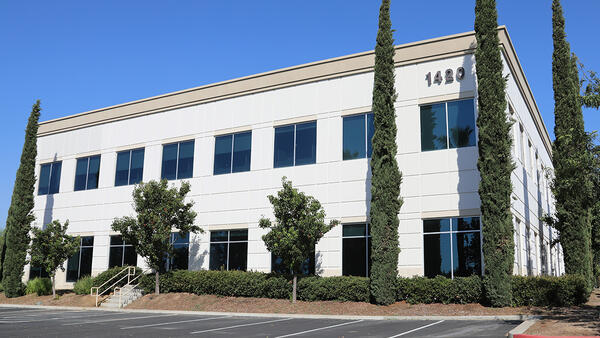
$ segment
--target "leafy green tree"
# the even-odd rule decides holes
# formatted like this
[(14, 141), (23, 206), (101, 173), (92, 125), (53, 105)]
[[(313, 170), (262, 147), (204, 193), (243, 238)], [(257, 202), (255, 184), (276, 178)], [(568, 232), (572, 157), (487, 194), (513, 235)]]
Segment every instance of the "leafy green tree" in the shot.
[(30, 114), (25, 132), (25, 138), (19, 168), (17, 172), (10, 206), (8, 211), (2, 263), (2, 283), (6, 296), (10, 298), (22, 295), (23, 291), (22, 282), (23, 270), (26, 263), (26, 256), (30, 240), (29, 234), (34, 216), (32, 212), (34, 205), (35, 166), (35, 161), (37, 154), (37, 138), (38, 122), (40, 114), (40, 101), (38, 100), (33, 106)]
[(593, 197), (592, 198), (593, 204), (591, 210), (591, 229), (592, 235), (591, 242), (593, 262), (593, 266), (592, 267), (595, 286), (599, 287), (598, 283), (600, 282), (600, 145), (594, 143), (595, 137), (595, 133), (590, 134), (589, 151), (592, 156), (592, 164), (590, 172), (590, 177), (593, 189), (592, 190)]
[(112, 230), (119, 232), (127, 243), (131, 243), (137, 253), (145, 259), (149, 267), (155, 271), (155, 293), (159, 295), (159, 274), (165, 263), (165, 257), (172, 257), (174, 253), (174, 247), (170, 240), (171, 232), (176, 228), (182, 236), (191, 233), (204, 232), (201, 228), (193, 224), (197, 215), (192, 209), (194, 201), (186, 202), (185, 198), (190, 189), (190, 184), (182, 181), (180, 189), (174, 187), (168, 188), (168, 181), (164, 179), (158, 182), (153, 180), (147, 183), (141, 183), (133, 189), (133, 206), (137, 216), (133, 217), (128, 216), (115, 219), (111, 226)]
[(283, 177), (282, 182), (283, 188), (277, 192), (277, 196), (269, 195), (268, 199), (273, 206), (275, 220), (273, 224), (269, 219), (262, 217), (259, 221), (259, 227), (271, 230), (266, 234), (262, 238), (268, 250), (274, 255), (281, 258), (283, 266), (288, 267), (293, 277), (293, 284), (292, 301), (296, 303), (297, 275), (302, 272), (301, 266), (314, 252), (316, 243), (332, 228), (340, 222), (332, 219), (328, 224), (324, 223), (325, 213), (319, 201), (312, 196), (308, 196), (292, 187), (292, 182)]
[(403, 202), (400, 196), (400, 187), (402, 180), (402, 175), (399, 170), (396, 158), (397, 152), (396, 136), (397, 130), (395, 119), (396, 117), (394, 105), (396, 99), (394, 67), (394, 43), (390, 17), (390, 0), (382, 0), (379, 16), (379, 27), (376, 40), (375, 54), (374, 83), (372, 105), (374, 116), (374, 133), (372, 141), (373, 148), (371, 162), (372, 179), (371, 184), (370, 222), (372, 251), (371, 252), (370, 289), (371, 299), (374, 303), (387, 305), (396, 302), (396, 284), (399, 249), (398, 232), (399, 223), (398, 214)]
[(567, 41), (564, 27), (565, 22), (561, 5), (559, 0), (553, 0), (552, 7), (553, 39), (554, 49), (552, 63), (554, 96), (555, 104), (555, 139), (553, 143), (553, 151), (554, 179), (552, 183), (552, 188), (556, 201), (556, 209), (553, 224), (559, 233), (559, 241), (563, 249), (564, 254), (565, 272), (569, 274), (579, 274), (585, 277), (591, 289), (592, 283), (591, 221), (590, 217), (592, 192), (588, 169), (591, 165), (591, 156), (588, 150), (589, 138), (585, 131), (579, 91), (580, 87), (578, 71), (575, 57), (571, 55), (570, 45)]
[(581, 95), (581, 101), (583, 106), (589, 108), (593, 108), (600, 109), (600, 78), (596, 72), (592, 71), (587, 71), (582, 63), (578, 62), (579, 67), (583, 78), (581, 84), (584, 89)]
[(497, 30), (497, 12), (495, 0), (477, 0), (475, 8), (475, 31), (477, 46), (475, 53), (478, 88), (478, 110), (477, 125), (479, 132), (478, 148), (479, 154), (477, 166), (480, 173), (479, 194), (481, 202), (483, 245), (483, 256), (485, 260), (485, 271), (483, 279), (485, 296), (492, 306), (510, 306), (512, 299), (511, 278), (513, 266), (514, 254), (512, 214), (510, 210), (512, 189), (511, 174), (515, 167), (511, 155), (512, 139), (510, 135), (512, 123), (507, 116), (507, 104), (505, 98), (505, 80), (502, 73), (503, 67)]
[(36, 227), (32, 228), (32, 232), (33, 236), (30, 251), (30, 265), (42, 267), (52, 279), (52, 294), (54, 298), (56, 297), (55, 286), (55, 276), (56, 272), (59, 268), (65, 272), (64, 264), (66, 260), (77, 252), (79, 247), (79, 237), (74, 237), (66, 234), (68, 228), (69, 222), (65, 222), (64, 226), (57, 220), (47, 224), (43, 230)]

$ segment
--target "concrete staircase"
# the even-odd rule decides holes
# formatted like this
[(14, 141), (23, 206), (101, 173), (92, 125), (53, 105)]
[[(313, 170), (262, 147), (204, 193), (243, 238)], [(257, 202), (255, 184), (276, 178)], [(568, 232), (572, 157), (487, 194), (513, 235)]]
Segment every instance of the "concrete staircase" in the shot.
[[(141, 297), (143, 296), (142, 290), (134, 286), (130, 285), (124, 285), (120, 290), (122, 297), (119, 296), (119, 291), (110, 295), (107, 299), (100, 304), (101, 307), (110, 308), (117, 308), (124, 307)], [(119, 302), (123, 302), (120, 304)]]

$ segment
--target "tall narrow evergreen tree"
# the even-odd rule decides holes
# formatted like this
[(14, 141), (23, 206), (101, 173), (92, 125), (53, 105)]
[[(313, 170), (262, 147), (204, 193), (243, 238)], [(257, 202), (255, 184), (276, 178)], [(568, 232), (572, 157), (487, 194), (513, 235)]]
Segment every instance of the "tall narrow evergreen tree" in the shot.
[(398, 215), (402, 202), (400, 195), (400, 186), (402, 179), (396, 159), (397, 154), (395, 112), (394, 103), (396, 99), (396, 94), (394, 86), (394, 57), (393, 32), (391, 28), (390, 11), (390, 0), (383, 0), (380, 8), (379, 23), (375, 53), (374, 85), (372, 106), (374, 115), (374, 135), (372, 141), (373, 149), (371, 163), (372, 176), (370, 217), (372, 249), (371, 257), (372, 263), (370, 274), (370, 289), (372, 301), (377, 304), (392, 304), (396, 298), (395, 289), (399, 251), (398, 234), (398, 228), (399, 224)]
[(2, 284), (8, 298), (22, 295), (22, 280), (24, 266), (26, 262), (26, 255), (30, 240), (29, 234), (34, 216), (32, 212), (34, 206), (35, 164), (37, 153), (37, 140), (38, 122), (40, 114), (40, 101), (38, 100), (33, 106), (26, 129), (24, 144), (19, 167), (17, 172), (10, 206), (8, 212), (6, 227), (5, 240), (6, 245), (3, 264), (3, 275)]
[(483, 279), (485, 296), (492, 306), (510, 306), (512, 299), (511, 279), (514, 256), (512, 216), (510, 211), (512, 186), (511, 181), (511, 174), (514, 169), (511, 153), (512, 140), (510, 133), (512, 124), (506, 115), (505, 82), (502, 73), (503, 67), (497, 29), (497, 13), (495, 0), (477, 0), (475, 10), (475, 30), (477, 45), (475, 54), (476, 60), (476, 72), (478, 84), (478, 113), (477, 124), (479, 132), (478, 150), (479, 156), (477, 165), (481, 176), (479, 187), (481, 206), (483, 242), (483, 254), (485, 265), (485, 271)]
[(556, 208), (554, 225), (559, 232), (559, 240), (564, 253), (565, 272), (569, 274), (579, 274), (588, 279), (590, 288), (592, 284), (591, 225), (590, 211), (591, 207), (591, 182), (587, 170), (591, 165), (591, 156), (587, 150), (588, 138), (584, 128), (584, 123), (579, 94), (580, 87), (578, 72), (575, 59), (571, 54), (570, 47), (564, 30), (565, 22), (561, 5), (559, 0), (553, 0), (552, 7), (553, 38), (554, 48), (552, 64), (555, 107), (555, 140), (553, 144), (553, 154), (554, 176), (552, 187), (556, 202)]

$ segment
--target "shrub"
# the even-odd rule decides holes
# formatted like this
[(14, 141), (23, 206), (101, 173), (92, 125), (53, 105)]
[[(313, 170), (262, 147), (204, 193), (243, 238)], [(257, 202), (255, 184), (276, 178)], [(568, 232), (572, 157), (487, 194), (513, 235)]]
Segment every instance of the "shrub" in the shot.
[(446, 304), (453, 303), (459, 304), (476, 303), (480, 302), (482, 297), (482, 283), (481, 278), (477, 276), (465, 277), (458, 277), (454, 279), (450, 279), (442, 276), (438, 276), (434, 278), (420, 277), (405, 278), (403, 277), (398, 278), (397, 297), (399, 301), (404, 300), (411, 304), (423, 303), (427, 304), (432, 303), (442, 303)]
[(512, 276), (513, 306), (566, 306), (579, 305), (585, 303), (589, 296), (586, 286), (586, 281), (582, 276), (576, 275), (566, 275), (558, 277), (534, 277)]
[[(92, 279), (92, 286), (97, 287), (101, 286), (119, 273), (128, 267), (114, 267), (101, 273), (97, 276)], [(123, 273), (122, 275), (109, 283), (103, 287), (99, 292), (101, 292), (105, 290), (113, 284), (119, 279), (124, 276), (126, 276), (122, 280), (112, 287), (112, 288), (125, 285), (127, 281), (126, 273)], [(136, 276), (142, 273), (141, 269), (136, 267)]]
[(39, 296), (48, 295), (52, 294), (52, 281), (48, 278), (34, 278), (36, 279), (29, 280), (26, 286), (25, 291), (26, 294), (36, 294)]
[(74, 288), (73, 290), (75, 294), (82, 295), (86, 295), (90, 294), (91, 287), (94, 286), (93, 283), (93, 278), (90, 276), (86, 276), (81, 278), (75, 283)]
[(331, 300), (344, 301), (365, 302), (369, 302), (369, 279), (365, 277), (353, 277), (347, 276), (325, 277), (312, 276), (310, 277), (301, 278), (298, 283), (298, 299), (308, 301)]

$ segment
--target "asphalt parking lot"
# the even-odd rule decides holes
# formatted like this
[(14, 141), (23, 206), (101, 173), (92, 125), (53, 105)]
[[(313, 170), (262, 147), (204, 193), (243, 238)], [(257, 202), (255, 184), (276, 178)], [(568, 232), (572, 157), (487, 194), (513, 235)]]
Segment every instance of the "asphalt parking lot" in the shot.
[(207, 315), (110, 311), (82, 310), (62, 310), (29, 308), (3, 307), (0, 311), (0, 337), (129, 337), (133, 336), (152, 337), (172, 337), (187, 336), (208, 337), (223, 336), (246, 337), (389, 337), (505, 337), (508, 332), (521, 322), (515, 321), (507, 321), (423, 320), (367, 320), (315, 319), (280, 317), (250, 317), (223, 315)]

